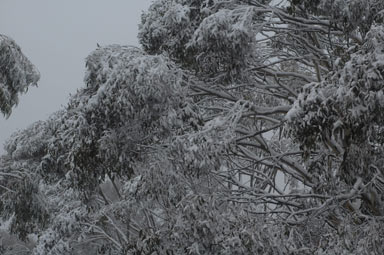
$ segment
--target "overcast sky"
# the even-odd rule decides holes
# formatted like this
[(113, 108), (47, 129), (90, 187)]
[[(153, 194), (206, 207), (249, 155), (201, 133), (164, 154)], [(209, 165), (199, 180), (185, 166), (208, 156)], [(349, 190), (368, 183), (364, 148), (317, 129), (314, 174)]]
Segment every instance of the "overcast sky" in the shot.
[(35, 121), (45, 119), (53, 112), (66, 105), (69, 94), (73, 93), (82, 86), (85, 67), (85, 57), (96, 48), (96, 44), (104, 45), (111, 44), (138, 45), (137, 36), (138, 25), (142, 11), (149, 7), (152, 0), (27, 0), (0, 0), (0, 33), (12, 37), (21, 48), (23, 52), (40, 71), (41, 77), (38, 88), (32, 87), (25, 95), (21, 96), (19, 105), (13, 109), (12, 115), (7, 119), (0, 115), (0, 154), (3, 154), (3, 145), (6, 139), (15, 131), (26, 127)]

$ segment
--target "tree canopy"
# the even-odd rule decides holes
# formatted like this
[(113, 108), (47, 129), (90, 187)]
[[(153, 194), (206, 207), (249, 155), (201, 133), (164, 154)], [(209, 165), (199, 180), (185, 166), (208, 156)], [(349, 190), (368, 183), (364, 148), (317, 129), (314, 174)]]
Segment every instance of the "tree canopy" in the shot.
[[(9, 232), (34, 244), (24, 254), (379, 254), (383, 251), (384, 181), (384, 82), (384, 28), (383, 23), (384, 3), (373, 0), (339, 1), (317, 0), (268, 1), (264, 0), (156, 0), (142, 17), (139, 38), (142, 48), (114, 45), (99, 47), (86, 58), (85, 86), (72, 96), (66, 108), (12, 136), (5, 147), (7, 153), (0, 160), (1, 216), (9, 221)], [(11, 254), (12, 247), (3, 245), (4, 253)]]
[(0, 112), (6, 116), (10, 115), (13, 106), (17, 105), (19, 95), (26, 92), (29, 86), (33, 85), (37, 85), (40, 75), (38, 71), (32, 63), (25, 57), (20, 48), (12, 39), (4, 35), (0, 35)]

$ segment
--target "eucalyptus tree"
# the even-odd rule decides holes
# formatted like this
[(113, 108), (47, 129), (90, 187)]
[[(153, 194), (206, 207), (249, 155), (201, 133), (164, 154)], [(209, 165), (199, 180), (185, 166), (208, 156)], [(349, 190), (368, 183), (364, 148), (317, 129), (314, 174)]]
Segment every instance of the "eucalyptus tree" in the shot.
[[(382, 127), (381, 42), (383, 5), (382, 1), (286, 1), (278, 4), (270, 1), (155, 1), (148, 13), (143, 15), (139, 39), (148, 52), (168, 54), (173, 60), (192, 72), (199, 78), (190, 82), (191, 95), (202, 112), (204, 123), (196, 133), (190, 133), (183, 142), (184, 150), (178, 149), (181, 157), (194, 159), (194, 170), (198, 173), (205, 170), (233, 189), (227, 193), (226, 200), (239, 204), (264, 205), (264, 209), (253, 208), (252, 213), (272, 215), (277, 224), (288, 224), (293, 239), (297, 238), (304, 241), (288, 245), (287, 249), (294, 252), (304, 248), (310, 252), (340, 252), (344, 249), (356, 253), (382, 250), (374, 235), (364, 236), (365, 231), (375, 233), (380, 230), (375, 225), (382, 215), (383, 201)], [(219, 159), (218, 164), (203, 165), (213, 159)], [(308, 222), (312, 222), (312, 230), (305, 227)], [(351, 242), (355, 237), (359, 237), (356, 242)]]
[(10, 38), (4, 35), (0, 35), (0, 112), (6, 116), (9, 116), (13, 107), (17, 104), (19, 95), (26, 92), (29, 86), (36, 85), (40, 77), (39, 73), (35, 67), (25, 56), (18, 45)]
[[(85, 86), (72, 97), (66, 109), (43, 123), (44, 128), (27, 131), (15, 135), (7, 146), (8, 155), (3, 159), (15, 165), (25, 161), (34, 162), (24, 173), (33, 173), (37, 195), (46, 199), (35, 199), (35, 211), (26, 203), (24, 211), (47, 213), (45, 222), (33, 217), (14, 217), (33, 224), (23, 232), (40, 233), (34, 254), (81, 254), (88, 253), (111, 254), (379, 254), (383, 249), (383, 107), (383, 2), (374, 0), (358, 1), (299, 0), (292, 1), (156, 0), (142, 17), (139, 36), (143, 49), (114, 45), (97, 48), (86, 60)], [(20, 196), (12, 195), (10, 177), (19, 169), (8, 168), (4, 184), (8, 216), (14, 212)], [(114, 195), (105, 188), (109, 182)], [(30, 143), (40, 145), (29, 150)]]

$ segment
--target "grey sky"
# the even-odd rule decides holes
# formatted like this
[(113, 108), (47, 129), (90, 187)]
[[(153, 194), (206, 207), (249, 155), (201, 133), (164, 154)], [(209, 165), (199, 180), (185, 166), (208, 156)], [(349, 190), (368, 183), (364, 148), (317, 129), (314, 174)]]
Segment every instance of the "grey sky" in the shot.
[(120, 44), (137, 45), (137, 28), (142, 11), (147, 9), (151, 1), (147, 0), (52, 0), (0, 0), (0, 33), (12, 37), (22, 49), (23, 53), (35, 64), (41, 73), (41, 77), (38, 88), (33, 87), (24, 95), (20, 99), (19, 105), (13, 109), (12, 115), (7, 119), (0, 115), (0, 154), (3, 154), (3, 145), (6, 139), (15, 131), (26, 127), (35, 121), (48, 118), (49, 114), (66, 105), (69, 94), (74, 92), (83, 85), (83, 79), (85, 64), (84, 59), (95, 48), (97, 43), (103, 45), (116, 43)]

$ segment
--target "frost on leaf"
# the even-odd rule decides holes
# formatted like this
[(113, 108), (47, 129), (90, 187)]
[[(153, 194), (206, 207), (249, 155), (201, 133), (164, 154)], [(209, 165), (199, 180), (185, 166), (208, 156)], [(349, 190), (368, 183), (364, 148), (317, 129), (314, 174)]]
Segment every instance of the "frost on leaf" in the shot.
[(40, 77), (38, 70), (34, 66), (24, 55), (21, 51), (20, 47), (10, 38), (4, 35), (0, 35), (0, 110), (5, 116), (9, 116), (11, 113), (12, 107), (17, 104), (19, 95), (26, 92), (29, 86), (36, 85)]

